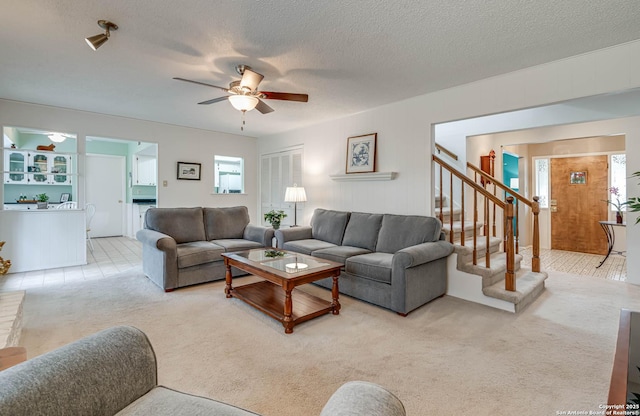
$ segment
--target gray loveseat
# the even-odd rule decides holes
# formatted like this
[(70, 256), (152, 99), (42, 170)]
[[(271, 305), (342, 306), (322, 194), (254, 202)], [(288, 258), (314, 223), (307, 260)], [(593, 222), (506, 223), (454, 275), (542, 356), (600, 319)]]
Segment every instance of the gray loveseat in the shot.
[[(444, 240), (440, 221), (434, 217), (350, 212), (315, 209), (310, 226), (298, 227), (276, 230), (277, 247), (342, 263), (344, 267), (339, 278), (339, 289), (341, 293), (387, 308), (404, 315), (435, 298), (445, 294), (447, 282), (447, 257), (453, 252), (453, 245)], [(331, 288), (331, 278), (316, 282), (321, 286)]]
[[(180, 287), (211, 281), (224, 279), (226, 270), (220, 253), (238, 251), (272, 246), (273, 229), (251, 224), (247, 208), (243, 206), (219, 208), (151, 208), (146, 212), (144, 228), (136, 233), (137, 239), (142, 242), (143, 253), (143, 271), (148, 278), (167, 292)], [(244, 273), (234, 268), (233, 273)]]
[[(98, 415), (143, 416), (181, 415), (196, 416), (206, 415), (229, 416), (257, 415), (231, 405), (209, 399), (180, 392), (157, 384), (157, 365), (155, 353), (146, 335), (138, 329), (126, 325), (105, 330), (39, 356), (0, 372), (0, 414), (16, 416)], [(367, 415), (372, 416), (405, 416), (405, 410), (399, 399), (380, 386), (365, 382), (349, 382), (340, 387), (331, 397), (323, 409), (321, 416)]]

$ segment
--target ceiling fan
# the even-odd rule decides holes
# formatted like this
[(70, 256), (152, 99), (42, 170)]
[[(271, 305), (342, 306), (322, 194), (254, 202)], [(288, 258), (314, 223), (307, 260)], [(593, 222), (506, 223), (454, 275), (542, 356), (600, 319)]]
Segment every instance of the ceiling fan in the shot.
[(230, 95), (212, 99), (198, 103), (205, 105), (223, 101), (228, 99), (234, 108), (244, 113), (255, 108), (262, 114), (267, 114), (275, 110), (261, 100), (268, 99), (304, 102), (308, 102), (308, 94), (301, 94), (277, 92), (259, 91), (258, 87), (264, 76), (254, 71), (248, 65), (237, 65), (235, 68), (237, 73), (242, 76), (241, 80), (232, 81), (227, 88), (217, 86), (202, 82), (176, 77), (173, 79), (216, 88), (225, 92)]

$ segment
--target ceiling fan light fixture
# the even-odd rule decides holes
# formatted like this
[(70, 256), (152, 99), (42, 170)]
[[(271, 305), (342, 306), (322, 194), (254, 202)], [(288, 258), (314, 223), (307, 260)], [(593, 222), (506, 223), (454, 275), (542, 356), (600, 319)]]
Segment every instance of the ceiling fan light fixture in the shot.
[(254, 109), (259, 102), (258, 98), (253, 96), (243, 95), (232, 95), (228, 97), (228, 99), (234, 108), (240, 111), (250, 111)]
[(47, 136), (53, 142), (57, 143), (61, 143), (65, 141), (66, 137), (58, 133), (53, 133)]
[(105, 32), (97, 35), (85, 38), (85, 40), (90, 47), (95, 51), (96, 50), (109, 39), (110, 35), (110, 30), (117, 30), (118, 26), (114, 23), (104, 20), (99, 20), (98, 25), (105, 30)]

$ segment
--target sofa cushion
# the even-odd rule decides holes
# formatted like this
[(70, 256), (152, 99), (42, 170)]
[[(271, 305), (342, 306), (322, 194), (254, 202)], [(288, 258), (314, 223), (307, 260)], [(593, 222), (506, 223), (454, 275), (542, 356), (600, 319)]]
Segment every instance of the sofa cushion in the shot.
[(199, 241), (205, 240), (205, 232), (203, 218), (203, 211), (201, 207), (193, 208), (151, 208), (146, 212), (145, 219), (145, 228), (160, 232), (168, 235), (175, 239), (177, 244)]
[(195, 242), (185, 243), (177, 245), (177, 260), (179, 269), (222, 260), (221, 254), (226, 251), (223, 247), (206, 241), (197, 241)]
[(322, 240), (337, 245), (341, 245), (347, 223), (349, 219), (349, 212), (336, 211), (321, 209), (315, 209), (311, 222), (312, 230), (312, 237), (315, 239)]
[(206, 231), (206, 240), (233, 239), (239, 239), (243, 238), (245, 228), (250, 221), (247, 207), (243, 206), (235, 207), (211, 208), (204, 208), (204, 227)]
[(212, 240), (211, 242), (224, 248), (228, 252), (248, 250), (258, 248), (265, 247), (261, 244), (253, 241), (242, 239), (221, 239), (219, 240)]
[(185, 415), (200, 416), (209, 415), (232, 416), (247, 416), (256, 414), (225, 403), (189, 394), (179, 392), (162, 386), (159, 386), (154, 388), (146, 394), (135, 401), (118, 413), (117, 416), (169, 415)]
[(374, 214), (354, 212), (350, 214), (350, 215), (342, 243), (341, 245), (365, 248), (370, 251), (375, 251), (376, 247), (376, 244), (382, 221), (383, 215), (381, 214)]
[(313, 239), (305, 239), (303, 240), (295, 240), (284, 243), (282, 249), (288, 250), (304, 254), (310, 255), (314, 251), (332, 247), (336, 247), (336, 245), (325, 241)]
[(310, 255), (317, 257), (333, 261), (344, 265), (347, 258), (357, 255), (370, 253), (372, 251), (362, 248), (358, 247), (346, 246), (337, 246), (313, 251)]
[(345, 271), (348, 273), (379, 282), (391, 284), (392, 264), (393, 254), (378, 252), (351, 257), (346, 260)]
[(433, 217), (385, 214), (382, 220), (382, 224), (379, 235), (376, 247), (376, 251), (392, 254), (404, 248), (427, 242), (431, 242), (438, 241), (440, 237), (441, 225), (440, 221)]

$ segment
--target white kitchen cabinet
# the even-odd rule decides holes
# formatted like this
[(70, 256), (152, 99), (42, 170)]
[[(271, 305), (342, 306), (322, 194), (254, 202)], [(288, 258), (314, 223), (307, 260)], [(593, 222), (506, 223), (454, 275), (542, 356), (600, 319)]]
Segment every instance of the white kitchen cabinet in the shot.
[(46, 153), (29, 153), (29, 167), (32, 172), (29, 179), (29, 184), (67, 185), (71, 185), (71, 156), (62, 154)]
[(11, 150), (5, 149), (4, 154), (5, 155), (4, 166), (5, 171), (4, 178), (5, 183), (16, 184), (27, 184), (28, 182), (27, 166), (28, 160), (28, 152)]
[(156, 186), (157, 180), (157, 159), (155, 156), (143, 155), (134, 155), (133, 166), (133, 185), (152, 186)]
[(72, 182), (72, 164), (71, 155), (65, 154), (50, 153), (27, 151), (5, 150), (5, 183), (10, 184), (28, 184), (51, 185), (70, 185)]

